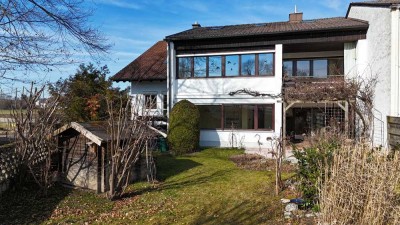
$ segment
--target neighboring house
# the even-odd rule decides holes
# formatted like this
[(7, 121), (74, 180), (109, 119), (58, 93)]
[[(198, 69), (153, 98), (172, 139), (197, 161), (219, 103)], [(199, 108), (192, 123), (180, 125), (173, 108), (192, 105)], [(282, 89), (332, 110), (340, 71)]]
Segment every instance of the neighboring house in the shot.
[(400, 44), (400, 0), (377, 0), (379, 1), (358, 2), (350, 4), (347, 13), (346, 18), (353, 18), (368, 21), (369, 27), (366, 39), (351, 43), (347, 46), (347, 51), (355, 60), (348, 65), (349, 68), (357, 68), (348, 72), (351, 77), (357, 74), (364, 77), (371, 76), (378, 76), (378, 81), (375, 92), (374, 107), (374, 127), (373, 140), (375, 145), (387, 146), (387, 116), (400, 116)]
[[(340, 91), (331, 91), (331, 85), (344, 84), (344, 76), (348, 69), (345, 62), (355, 60), (345, 55), (346, 45), (366, 38), (368, 23), (361, 20), (341, 17), (310, 20), (302, 20), (303, 13), (291, 13), (289, 21), (283, 22), (207, 27), (202, 27), (198, 24), (194, 24), (192, 29), (165, 37), (168, 44), (168, 85), (171, 107), (180, 100), (186, 99), (199, 106), (201, 117), (200, 125), (201, 129), (200, 146), (243, 147), (252, 149), (271, 148), (269, 139), (283, 135), (294, 138), (322, 127), (337, 125), (348, 131), (351, 113), (346, 103), (340, 99)], [(327, 92), (327, 97), (316, 101), (306, 98), (308, 90), (319, 90)]]
[(111, 78), (115, 81), (131, 82), (131, 93), (135, 114), (139, 116), (144, 116), (148, 115), (160, 119), (166, 117), (167, 109), (167, 43), (163, 41), (159, 41), (145, 52)]

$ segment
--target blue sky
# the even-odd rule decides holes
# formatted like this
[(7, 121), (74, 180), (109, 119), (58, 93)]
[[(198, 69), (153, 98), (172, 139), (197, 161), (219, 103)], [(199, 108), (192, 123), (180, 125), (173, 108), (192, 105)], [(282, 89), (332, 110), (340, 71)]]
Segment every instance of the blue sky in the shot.
[[(304, 19), (345, 16), (350, 0), (245, 0), (197, 0), (193, 1), (185, 0), (88, 0), (87, 5), (94, 10), (90, 21), (91, 25), (102, 31), (112, 45), (110, 52), (98, 65), (108, 65), (110, 72), (110, 76), (116, 73), (150, 47), (157, 41), (162, 39), (166, 36), (191, 28), (191, 24), (197, 21), (203, 26), (210, 26), (281, 21), (288, 21), (288, 14), (293, 11), (296, 4), (299, 11), (304, 13)], [(55, 81), (61, 77), (66, 78), (69, 74), (74, 74), (78, 65), (68, 65), (61, 68), (57, 71), (44, 75), (34, 75), (37, 79)], [(80, 61), (86, 63), (92, 62), (91, 58), (84, 58)], [(123, 88), (129, 85), (128, 83), (120, 83), (115, 85)]]

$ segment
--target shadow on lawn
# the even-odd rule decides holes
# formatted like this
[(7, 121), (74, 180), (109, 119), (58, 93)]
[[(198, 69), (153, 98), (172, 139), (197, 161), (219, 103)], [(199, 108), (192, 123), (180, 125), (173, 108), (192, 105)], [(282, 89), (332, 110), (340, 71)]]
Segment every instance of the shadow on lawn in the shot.
[(199, 163), (188, 159), (179, 159), (171, 155), (167, 154), (157, 157), (157, 177), (160, 181), (164, 181), (168, 178), (179, 174), (183, 172), (198, 166), (203, 165)]
[(192, 224), (266, 224), (280, 224), (284, 221), (279, 221), (281, 210), (279, 204), (272, 205), (267, 208), (259, 207), (258, 202), (249, 201), (245, 201), (235, 206), (226, 205), (222, 207), (213, 209), (213, 210), (208, 209), (204, 209), (197, 215), (193, 221), (197, 221)]
[(39, 189), (34, 185), (30, 185), (27, 187), (21, 187), (14, 190), (8, 190), (0, 196), (0, 224), (38, 224), (48, 219), (59, 203), (67, 196), (71, 193), (71, 189), (60, 186), (55, 186), (49, 189), (47, 196), (41, 196), (39, 193)]

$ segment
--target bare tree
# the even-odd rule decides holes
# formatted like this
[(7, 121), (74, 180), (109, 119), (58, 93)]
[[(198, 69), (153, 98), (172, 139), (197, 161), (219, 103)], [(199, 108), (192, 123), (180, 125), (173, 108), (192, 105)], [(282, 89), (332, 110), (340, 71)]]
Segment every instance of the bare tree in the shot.
[(93, 55), (106, 52), (110, 46), (106, 44), (105, 40), (97, 30), (88, 25), (88, 18), (91, 14), (89, 10), (84, 10), (84, 0), (0, 0), (0, 78), (7, 79), (16, 79), (9, 76), (14, 71), (33, 71), (50, 70), (57, 66), (73, 62), (69, 57), (74, 53), (81, 53), (85, 52)]
[(110, 189), (107, 197), (111, 199), (116, 199), (122, 196), (126, 188), (131, 181), (132, 174), (136, 166), (142, 155), (145, 155), (149, 174), (151, 174), (151, 176), (147, 178), (152, 178), (153, 170), (151, 152), (151, 144), (155, 134), (154, 129), (149, 126), (149, 116), (134, 117), (133, 119), (130, 119), (132, 115), (131, 110), (138, 110), (134, 106), (131, 109), (130, 99), (125, 102), (122, 97), (115, 99), (107, 98), (107, 103), (109, 116), (108, 121), (108, 128), (107, 130), (111, 140), (108, 144), (108, 149), (110, 156), (109, 169), (110, 173), (109, 178)]
[[(14, 108), (12, 112), (12, 117), (15, 123), (16, 146), (15, 149), (20, 162), (20, 175), (22, 176), (28, 172), (44, 192), (52, 183), (52, 167), (52, 157), (57, 150), (57, 145), (53, 138), (53, 133), (59, 120), (58, 116), (56, 114), (58, 103), (58, 97), (48, 99), (46, 103), (41, 105), (37, 104), (45, 89), (45, 85), (39, 89), (31, 87), (24, 96), (21, 101), (16, 101)], [(23, 104), (25, 108), (22, 107)]]

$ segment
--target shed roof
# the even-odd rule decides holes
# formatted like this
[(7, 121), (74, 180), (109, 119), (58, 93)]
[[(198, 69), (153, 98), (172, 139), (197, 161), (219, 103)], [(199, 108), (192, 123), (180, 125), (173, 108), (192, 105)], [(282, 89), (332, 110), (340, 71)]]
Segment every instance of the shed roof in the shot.
[(153, 81), (158, 80), (162, 81), (167, 79), (167, 62), (166, 64), (167, 56), (167, 43), (164, 41), (159, 41), (151, 47), (129, 64), (113, 76), (111, 79), (115, 81)]
[[(54, 136), (61, 135), (69, 131), (74, 130), (79, 133), (83, 135), (90, 140), (95, 143), (99, 146), (104, 142), (110, 141), (111, 139), (110, 135), (108, 134), (107, 129), (108, 125), (106, 121), (98, 121), (94, 122), (71, 122), (65, 125), (58, 129), (54, 132)], [(154, 135), (160, 135), (166, 138), (166, 134), (148, 125), (143, 128), (144, 129), (148, 128), (146, 132), (149, 132)], [(124, 134), (129, 134), (129, 130), (125, 130)], [(127, 125), (127, 129), (131, 128)]]
[(110, 140), (110, 138), (107, 132), (107, 126), (105, 122), (88, 122), (82, 123), (72, 122), (65, 125), (54, 132), (54, 136), (60, 135), (67, 132), (72, 129), (80, 133), (93, 142), (100, 146), (102, 142)]
[(283, 22), (261, 23), (222, 26), (202, 27), (194, 28), (165, 37), (167, 41), (183, 40), (191, 40), (206, 39), (221, 38), (244, 37), (267, 35), (286, 34), (309, 32), (327, 31), (334, 30), (348, 30), (364, 28), (368, 29), (368, 22), (351, 18), (337, 17), (332, 18), (327, 18), (308, 20), (304, 20), (300, 22), (291, 22), (287, 21)]

